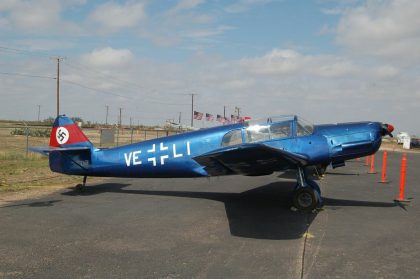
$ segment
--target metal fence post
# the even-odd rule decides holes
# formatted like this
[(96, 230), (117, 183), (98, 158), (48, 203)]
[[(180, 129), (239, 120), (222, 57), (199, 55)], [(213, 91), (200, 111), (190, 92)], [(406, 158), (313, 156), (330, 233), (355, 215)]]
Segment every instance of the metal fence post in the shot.
[(117, 141), (116, 146), (119, 146), (119, 130), (120, 130), (118, 126), (117, 131)]
[(26, 157), (28, 157), (29, 147), (29, 129), (30, 128), (26, 127)]

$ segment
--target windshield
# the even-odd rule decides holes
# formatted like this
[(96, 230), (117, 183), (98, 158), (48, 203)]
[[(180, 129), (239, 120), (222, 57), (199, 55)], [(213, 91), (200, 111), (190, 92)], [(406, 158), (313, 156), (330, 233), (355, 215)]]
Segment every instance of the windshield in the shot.
[[(263, 141), (272, 139), (276, 139), (289, 138), (294, 136), (294, 134), (297, 136), (302, 136), (309, 135), (313, 133), (313, 126), (310, 122), (296, 116), (292, 115), (288, 116), (270, 117), (265, 119), (259, 120), (255, 120), (246, 122), (245, 137), (246, 142), (252, 142)], [(295, 132), (293, 126), (296, 125)]]

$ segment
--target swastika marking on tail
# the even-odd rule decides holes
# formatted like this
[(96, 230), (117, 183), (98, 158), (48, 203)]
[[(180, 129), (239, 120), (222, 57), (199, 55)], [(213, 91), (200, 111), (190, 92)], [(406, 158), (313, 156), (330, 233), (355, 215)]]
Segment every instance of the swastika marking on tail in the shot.
[(69, 137), (69, 131), (64, 127), (59, 127), (56, 132), (56, 139), (59, 144), (64, 144), (68, 141)]

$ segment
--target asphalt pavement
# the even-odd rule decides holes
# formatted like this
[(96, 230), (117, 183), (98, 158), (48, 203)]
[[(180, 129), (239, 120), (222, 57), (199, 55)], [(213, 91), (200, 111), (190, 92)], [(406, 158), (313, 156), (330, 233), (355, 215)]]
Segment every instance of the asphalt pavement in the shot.
[[(420, 154), (408, 154), (408, 164), (405, 197), (411, 201), (406, 204), (395, 203), (393, 199), (398, 197), (400, 173), (401, 153), (388, 152), (388, 184), (379, 184), (380, 174), (367, 174), (368, 167), (363, 166), (364, 160), (348, 162), (346, 167), (331, 170), (319, 181), (324, 199), (324, 208), (316, 213), (297, 212), (291, 208), (291, 193), (295, 184), (293, 172), (260, 177), (235, 176), (205, 179), (110, 179), (95, 185), (89, 184), (83, 192), (66, 189), (38, 199), (17, 201), (0, 207), (0, 278), (418, 278), (420, 271), (420, 210), (419, 206)], [(382, 152), (376, 155), (376, 171), (380, 170)]]

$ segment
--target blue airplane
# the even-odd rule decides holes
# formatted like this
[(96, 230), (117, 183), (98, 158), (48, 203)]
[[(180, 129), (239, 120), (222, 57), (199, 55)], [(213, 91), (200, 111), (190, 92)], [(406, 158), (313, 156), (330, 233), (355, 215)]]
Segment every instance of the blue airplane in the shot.
[(269, 117), (260, 121), (255, 120), (194, 131), (112, 148), (96, 148), (71, 119), (63, 115), (56, 118), (51, 134), (49, 147), (32, 148), (32, 151), (39, 152), (49, 156), (50, 169), (55, 172), (83, 176), (83, 183), (77, 186), (84, 188), (87, 176), (112, 177), (158, 178), (201, 177), (232, 175), (260, 176), (291, 169), (296, 170), (297, 182), (293, 195), (292, 202), (297, 209), (304, 211), (310, 211), (322, 205), (321, 192), (318, 184), (307, 175), (308, 169), (314, 167), (322, 174), (329, 165), (333, 168), (344, 166), (345, 161), (375, 153), (379, 149), (383, 136), (390, 135), (394, 129), (392, 125), (375, 122), (363, 122), (322, 125), (313, 125), (298, 116)]

